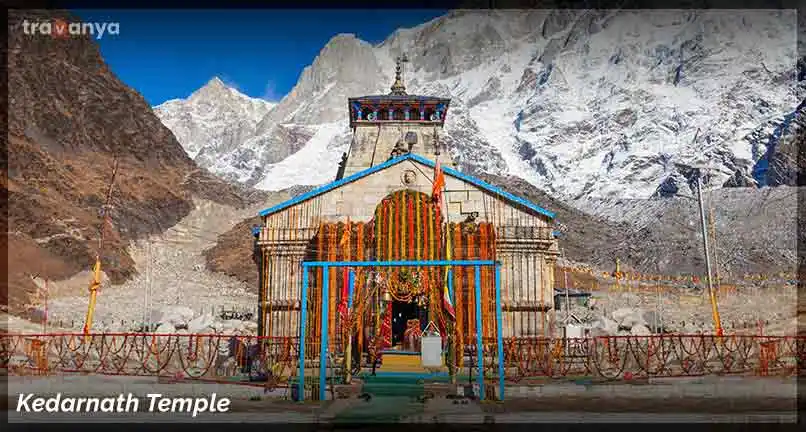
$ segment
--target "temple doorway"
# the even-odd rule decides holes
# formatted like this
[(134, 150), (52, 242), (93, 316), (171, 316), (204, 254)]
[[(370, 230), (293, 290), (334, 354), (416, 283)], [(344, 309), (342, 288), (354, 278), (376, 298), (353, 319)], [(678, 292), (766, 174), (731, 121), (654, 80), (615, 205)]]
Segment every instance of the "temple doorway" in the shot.
[(421, 309), (414, 301), (410, 302), (394, 301), (392, 305), (392, 348), (405, 350), (413, 348), (406, 346), (405, 334), (411, 320), (417, 320), (419, 328), (419, 322), (421, 313)]

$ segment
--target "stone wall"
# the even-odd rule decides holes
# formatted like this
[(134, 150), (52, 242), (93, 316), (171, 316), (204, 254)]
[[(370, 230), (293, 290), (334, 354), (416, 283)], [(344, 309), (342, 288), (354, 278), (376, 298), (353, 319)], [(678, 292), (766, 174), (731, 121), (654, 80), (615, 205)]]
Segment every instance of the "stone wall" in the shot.
[[(435, 156), (435, 135), (438, 137), (442, 129), (431, 122), (416, 123), (410, 122), (396, 122), (392, 121), (379, 124), (362, 124), (356, 126), (353, 141), (348, 156), (345, 172), (345, 177), (382, 163), (388, 160), (396, 144), (409, 132), (414, 132), (417, 136), (417, 143), (411, 148), (411, 152), (433, 160)], [(454, 166), (449, 154), (443, 149), (441, 156), (442, 163), (452, 167)]]
[[(553, 308), (554, 264), (558, 252), (557, 241), (550, 234), (549, 218), (532, 214), (491, 193), (463, 180), (446, 175), (446, 200), (448, 208), (448, 222), (464, 221), (472, 212), (478, 212), (475, 222), (491, 222), (497, 229), (497, 254), (501, 263), (502, 303), (505, 309), (504, 326), (505, 336), (522, 335), (539, 336), (541, 329), (548, 327), (539, 322), (544, 315), (538, 310)], [(261, 235), (261, 243), (266, 250), (268, 261), (267, 271), (274, 286), (267, 287), (267, 294), (279, 308), (291, 308), (291, 312), (272, 312), (274, 322), (297, 322), (301, 281), (301, 271), (288, 276), (290, 267), (299, 268), (305, 247), (315, 234), (320, 222), (332, 223), (341, 221), (368, 222), (372, 220), (376, 206), (390, 193), (407, 188), (428, 194), (432, 192), (433, 168), (412, 160), (407, 160), (266, 217)], [(274, 336), (294, 335), (297, 327), (282, 324), (291, 334), (272, 324)]]

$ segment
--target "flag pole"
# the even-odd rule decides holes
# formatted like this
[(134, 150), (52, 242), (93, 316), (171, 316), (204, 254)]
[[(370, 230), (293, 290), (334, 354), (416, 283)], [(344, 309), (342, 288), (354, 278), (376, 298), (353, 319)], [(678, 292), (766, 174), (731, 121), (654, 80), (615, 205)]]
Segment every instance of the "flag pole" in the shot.
[[(450, 220), (446, 195), (446, 183), (444, 180), (444, 171), (440, 162), (440, 155), (441, 155), (438, 131), (435, 126), (434, 132), (435, 152), (435, 163), (439, 168), (438, 172), (435, 172), (434, 182), (438, 182), (436, 176), (441, 176), (443, 180), (439, 192), (439, 205), (441, 210), (444, 207), (445, 223), (445, 238), (442, 244), (444, 248), (446, 260), (452, 260), (450, 238), (451, 234), (450, 229)], [(456, 357), (454, 328), (455, 322), (451, 318), (446, 321), (446, 328), (447, 356), (450, 380), (451, 384), (456, 384)], [(452, 270), (450, 266), (445, 266), (445, 274), (442, 283), (443, 296), (447, 295), (453, 297), (453, 292), (446, 291)], [(456, 306), (453, 298), (449, 298), (448, 300), (454, 308), (454, 315)], [(445, 308), (444, 304), (439, 307)], [(442, 204), (444, 200), (444, 206)]]

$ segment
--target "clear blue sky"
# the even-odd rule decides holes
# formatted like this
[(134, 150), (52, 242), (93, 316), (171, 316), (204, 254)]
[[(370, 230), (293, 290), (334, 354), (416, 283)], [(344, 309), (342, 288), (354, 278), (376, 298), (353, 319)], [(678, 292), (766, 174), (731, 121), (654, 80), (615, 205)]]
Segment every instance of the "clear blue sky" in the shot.
[(310, 64), (330, 38), (340, 33), (352, 33), (373, 44), (381, 42), (398, 28), (415, 26), (447, 13), (441, 10), (240, 10), (74, 10), (84, 22), (119, 22), (119, 34), (102, 37), (98, 42), (103, 56), (110, 67), (123, 82), (139, 91), (152, 106), (174, 98), (185, 98), (216, 75), (249, 96), (278, 100), (292, 89), (304, 67)]

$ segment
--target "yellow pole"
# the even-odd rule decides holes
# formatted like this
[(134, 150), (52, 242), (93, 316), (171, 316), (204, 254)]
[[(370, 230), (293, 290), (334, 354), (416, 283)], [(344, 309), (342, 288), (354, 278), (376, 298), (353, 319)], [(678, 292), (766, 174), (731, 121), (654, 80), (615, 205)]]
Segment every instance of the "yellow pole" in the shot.
[(347, 336), (348, 340), (347, 340), (345, 356), (344, 362), (345, 364), (345, 384), (351, 384), (351, 378), (352, 358), (351, 354), (352, 350), (352, 327), (350, 324), (348, 327)]
[(697, 177), (697, 190), (703, 240), (703, 247), (705, 258), (707, 282), (712, 309), (712, 313), (716, 332), (718, 336), (722, 336), (723, 330), (722, 332), (721, 322), (718, 310), (717, 299), (714, 291), (712, 278), (710, 258), (710, 253), (708, 239), (706, 218), (703, 201), (701, 179), (702, 175), (701, 171)]
[(85, 322), (84, 331), (85, 338), (87, 338), (91, 329), (93, 321), (93, 317), (96, 301), (97, 291), (101, 283), (100, 276), (101, 268), (100, 257), (97, 255), (94, 270), (94, 274), (93, 279), (89, 286), (90, 296), (89, 304)]

